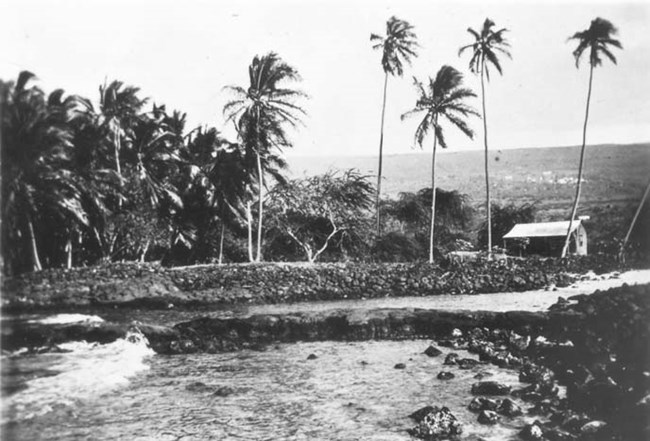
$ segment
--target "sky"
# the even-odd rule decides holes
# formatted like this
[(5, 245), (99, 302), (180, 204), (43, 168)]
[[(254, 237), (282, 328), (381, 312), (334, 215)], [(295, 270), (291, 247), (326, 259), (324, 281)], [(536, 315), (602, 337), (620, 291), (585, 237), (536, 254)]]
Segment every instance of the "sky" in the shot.
[[(465, 84), (480, 94), (480, 80), (468, 70), (469, 53), (459, 58), (458, 48), (473, 41), (466, 28), (479, 29), (487, 16), (500, 28), (506, 27), (513, 59), (502, 59), (503, 76), (493, 75), (487, 87), (487, 117), (491, 149), (580, 145), (589, 71), (587, 62), (577, 69), (571, 54), (576, 44), (566, 40), (574, 33), (588, 28), (591, 20), (602, 16), (617, 26), (624, 50), (615, 52), (619, 65), (606, 62), (595, 71), (587, 141), (591, 144), (648, 142), (650, 133), (650, 1), (484, 1), (478, 2), (435, 0), (245, 0), (241, 1), (209, 0), (1, 0), (3, 22), (0, 28), (0, 80), (14, 80), (22, 69), (35, 73), (43, 90), (61, 89), (97, 100), (99, 84), (116, 79), (137, 87), (153, 102), (186, 112), (190, 128), (199, 125), (217, 126), (228, 137), (235, 138), (234, 130), (225, 124), (221, 109), (231, 96), (222, 88), (227, 85), (247, 85), (247, 68), (254, 56), (274, 51), (299, 71), (302, 81), (293, 85), (310, 95), (303, 105), (308, 114), (301, 129), (291, 134), (295, 145), (289, 155), (377, 155), (384, 74), (380, 63), (381, 53), (371, 49), (370, 33), (384, 34), (386, 20), (393, 15), (414, 25), (420, 47), (418, 56), (402, 77), (389, 78), (384, 149), (386, 155), (420, 151), (412, 139), (418, 119), (402, 121), (399, 116), (413, 107), (417, 98), (412, 77), (425, 80), (446, 63), (465, 73)], [(482, 122), (477, 118), (470, 121), (477, 134), (472, 141), (451, 127), (446, 128), (448, 151), (482, 148)], [(423, 150), (430, 151), (432, 139), (426, 139)], [(471, 103), (480, 110), (479, 98)]]

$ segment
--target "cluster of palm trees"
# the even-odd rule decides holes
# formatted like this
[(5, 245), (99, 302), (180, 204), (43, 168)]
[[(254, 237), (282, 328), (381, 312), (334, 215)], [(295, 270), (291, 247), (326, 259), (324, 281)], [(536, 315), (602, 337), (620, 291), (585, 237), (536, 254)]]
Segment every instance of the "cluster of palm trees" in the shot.
[[(229, 86), (224, 89), (233, 96), (222, 109), (227, 123), (234, 123), (238, 139), (228, 142), (215, 127), (200, 127), (186, 131), (186, 115), (154, 104), (146, 111), (147, 101), (139, 96), (139, 89), (115, 81), (100, 86), (97, 108), (90, 100), (56, 90), (48, 95), (31, 83), (35, 75), (23, 71), (15, 82), (0, 82), (2, 202), (2, 255), (7, 273), (120, 259), (165, 258), (159, 253), (181, 250), (196, 256), (214, 245), (210, 240), (218, 230), (218, 261), (222, 262), (227, 232), (246, 239), (249, 262), (263, 261), (265, 189), (275, 182), (284, 183), (282, 150), (292, 146), (288, 133), (302, 124), (304, 93), (292, 86), (300, 78), (297, 71), (274, 53), (254, 57), (248, 69), (249, 81), (245, 87)], [(469, 70), (481, 78), (481, 113), (466, 103), (477, 94), (463, 86), (463, 74), (447, 64), (426, 81), (413, 80), (418, 94), (414, 108), (402, 115), (402, 119), (420, 114), (421, 119), (415, 133), (415, 143), (421, 147), (429, 134), (433, 135), (431, 200), (429, 259), (433, 261), (436, 205), (435, 166), (437, 146), (447, 147), (443, 128), (447, 123), (471, 138), (475, 135), (467, 120), (470, 116), (482, 117), (484, 138), (488, 253), (492, 248), (492, 239), (485, 84), (492, 67), (502, 74), (500, 55), (510, 56), (504, 29), (496, 30), (494, 22), (486, 18), (480, 31), (468, 29), (474, 41), (460, 48), (459, 55), (470, 50)], [(376, 197), (376, 240), (381, 240), (380, 220), (384, 117), (389, 76), (402, 76), (405, 68), (417, 55), (418, 44), (411, 24), (393, 17), (387, 21), (385, 36), (370, 35), (375, 49), (381, 49), (384, 81)], [(579, 201), (593, 73), (605, 57), (616, 63), (611, 47), (621, 48), (613, 24), (598, 17), (588, 29), (573, 36), (579, 43), (573, 54), (577, 64), (584, 52), (589, 51), (590, 76), (576, 196), (570, 219), (574, 219)]]
[[(35, 75), (23, 71), (15, 82), (0, 82), (0, 101), (2, 107), (2, 253), (6, 272), (15, 273), (47, 267), (123, 259), (145, 259), (148, 254), (179, 248), (199, 253), (211, 231), (220, 230), (219, 262), (222, 258), (225, 229), (242, 230), (248, 223), (250, 261), (261, 261), (263, 191), (268, 175), (282, 181), (281, 170), (286, 164), (279, 154), (281, 148), (291, 146), (285, 129), (300, 123), (299, 116), (304, 113), (297, 100), (305, 95), (284, 85), (298, 78), (297, 72), (273, 53), (254, 58), (249, 68), (250, 87), (228, 87), (235, 97), (223, 107), (227, 120), (234, 122), (238, 134), (236, 142), (229, 142), (213, 127), (200, 127), (186, 132), (186, 115), (155, 104), (145, 111), (147, 100), (140, 98), (138, 89), (116, 81), (101, 86), (97, 109), (88, 99), (56, 90), (48, 95), (32, 83)], [(254, 256), (252, 240), (252, 215), (258, 215), (257, 252)], [(260, 202), (256, 213), (252, 207), (257, 197)]]
[[(500, 56), (510, 57), (509, 44), (504, 35), (508, 29), (496, 29), (493, 21), (486, 18), (480, 30), (467, 29), (474, 39), (471, 43), (460, 47), (459, 56), (470, 50), (469, 71), (480, 76), (482, 109), (480, 113), (466, 104), (466, 100), (477, 96), (471, 90), (462, 86), (462, 74), (449, 65), (442, 66), (435, 77), (425, 82), (414, 79), (418, 95), (414, 109), (402, 115), (402, 119), (415, 114), (423, 115), (415, 133), (415, 143), (421, 147), (428, 133), (433, 132), (433, 145), (431, 179), (431, 187), (435, 189), (435, 165), (437, 144), (446, 147), (442, 123), (446, 121), (457, 128), (468, 137), (473, 138), (474, 132), (467, 123), (467, 116), (480, 116), (483, 122), (483, 134), (486, 193), (487, 251), (489, 256), (492, 250), (492, 225), (488, 152), (488, 134), (485, 81), (490, 79), (490, 67), (502, 74)], [(386, 36), (371, 35), (370, 39), (374, 42), (373, 49), (380, 49), (382, 53), (381, 62), (385, 75), (379, 147), (379, 160), (376, 204), (377, 236), (381, 236), (380, 225), (380, 198), (382, 173), (384, 120), (388, 74), (402, 76), (404, 63), (410, 63), (417, 54), (418, 43), (412, 26), (405, 21), (392, 17), (386, 22)], [(570, 38), (578, 41), (578, 46), (573, 53), (577, 66), (584, 52), (589, 51), (590, 76), (576, 193), (570, 217), (570, 223), (562, 256), (566, 255), (572, 231), (571, 225), (577, 212), (580, 194), (586, 142), (586, 133), (594, 68), (602, 64), (603, 56), (616, 63), (611, 47), (622, 48), (620, 42), (613, 37), (618, 31), (609, 21), (596, 17), (587, 30), (575, 34)], [(430, 263), (434, 258), (434, 236), (436, 193), (434, 189), (432, 193), (429, 251)]]

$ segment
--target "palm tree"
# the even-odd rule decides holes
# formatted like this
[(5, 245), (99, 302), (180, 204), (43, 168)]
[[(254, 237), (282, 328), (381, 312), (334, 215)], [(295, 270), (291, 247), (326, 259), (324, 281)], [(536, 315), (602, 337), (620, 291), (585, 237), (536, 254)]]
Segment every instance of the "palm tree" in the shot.
[(257, 252), (255, 260), (261, 262), (264, 188), (265, 184), (264, 173), (264, 164), (276, 158), (273, 152), (291, 146), (285, 126), (294, 128), (301, 124), (301, 117), (306, 113), (296, 101), (307, 96), (302, 92), (282, 85), (288, 81), (296, 81), (300, 79), (298, 72), (273, 52), (261, 56), (255, 56), (249, 68), (249, 87), (227, 86), (226, 89), (232, 92), (236, 97), (225, 105), (223, 111), (227, 121), (234, 121), (247, 157), (254, 156), (257, 168), (258, 204)]
[(413, 31), (413, 26), (408, 23), (393, 16), (386, 22), (386, 35), (382, 36), (375, 34), (371, 34), (370, 39), (374, 44), (372, 49), (381, 49), (382, 53), (381, 63), (385, 74), (381, 120), (377, 184), (376, 207), (376, 228), (377, 236), (380, 235), (380, 203), (383, 156), (384, 121), (385, 116), (388, 75), (399, 76), (403, 76), (403, 63), (410, 63), (412, 57), (417, 57), (415, 50), (418, 46), (416, 39), (416, 35)]
[(504, 28), (497, 31), (492, 30), (495, 24), (490, 18), (486, 18), (480, 33), (471, 28), (466, 29), (476, 40), (472, 43), (464, 46), (459, 49), (459, 56), (467, 49), (472, 49), (472, 56), (469, 63), (470, 71), (480, 75), (481, 82), (482, 114), (484, 133), (484, 143), (485, 153), (484, 157), (485, 167), (486, 195), (486, 204), (488, 231), (488, 256), (491, 256), (492, 246), (491, 221), (491, 208), (488, 159), (488, 137), (486, 107), (485, 85), (484, 82), (486, 78), (489, 82), (489, 66), (491, 65), (502, 75), (502, 68), (497, 53), (503, 54), (511, 58), (511, 55), (508, 49), (510, 45), (505, 39), (503, 35), (508, 30)]
[(430, 78), (427, 87), (417, 80), (413, 79), (419, 95), (414, 109), (402, 115), (402, 119), (417, 114), (425, 114), (417, 128), (415, 134), (415, 141), (421, 148), (425, 137), (431, 129), (433, 133), (433, 146), (431, 180), (432, 184), (430, 236), (429, 247), (429, 262), (433, 264), (435, 209), (436, 202), (435, 169), (436, 151), (438, 142), (443, 148), (447, 147), (441, 122), (446, 120), (469, 137), (473, 139), (474, 133), (464, 119), (470, 115), (479, 115), (477, 111), (463, 102), (468, 98), (476, 97), (475, 93), (469, 89), (462, 87), (462, 74), (452, 67), (445, 65), (438, 72), (435, 79)]
[[(40, 225), (44, 230), (56, 222), (72, 229), (75, 224), (88, 225), (88, 217), (82, 205), (83, 186), (75, 176), (72, 170), (73, 135), (70, 124), (74, 99), (61, 100), (62, 91), (55, 91), (48, 99), (39, 87), (27, 87), (34, 74), (23, 70), (15, 83), (0, 83), (0, 96), (3, 107), (1, 125), (2, 137), (2, 232), (4, 250), (12, 254), (11, 260), (22, 251), (23, 238), (27, 239), (28, 265), (20, 265), (19, 270), (26, 268), (35, 271), (43, 269), (37, 240)], [(18, 248), (11, 250), (11, 242)]]
[(578, 40), (578, 47), (572, 52), (576, 63), (576, 67), (579, 67), (579, 60), (588, 48), (589, 56), (590, 72), (585, 115), (577, 184), (575, 197), (571, 212), (569, 226), (562, 252), (562, 258), (566, 255), (569, 246), (573, 223), (578, 207), (581, 189), (584, 160), (584, 156), (586, 144), (586, 135), (592, 86), (594, 68), (601, 65), (603, 55), (615, 64), (617, 62), (616, 58), (611, 51), (611, 47), (622, 49), (621, 43), (612, 37), (618, 33), (618, 29), (609, 21), (601, 18), (595, 18), (591, 23), (588, 29), (574, 34), (568, 40)]

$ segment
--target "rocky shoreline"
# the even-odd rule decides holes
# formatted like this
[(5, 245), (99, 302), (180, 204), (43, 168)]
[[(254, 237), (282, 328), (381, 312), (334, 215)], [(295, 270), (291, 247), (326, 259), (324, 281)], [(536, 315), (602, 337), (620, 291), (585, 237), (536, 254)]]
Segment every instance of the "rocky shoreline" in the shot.
[[(560, 300), (546, 312), (439, 311), (418, 309), (385, 309), (365, 311), (333, 311), (280, 315), (260, 315), (231, 319), (202, 318), (167, 327), (142, 324), (91, 323), (42, 327), (33, 325), (13, 326), (9, 334), (3, 332), (2, 343), (5, 350), (28, 346), (31, 351), (56, 351), (58, 342), (80, 339), (105, 343), (125, 336), (136, 329), (145, 335), (156, 352), (166, 354), (233, 351), (243, 349), (266, 350), (276, 343), (317, 340), (424, 339), (434, 340), (430, 347), (423, 341), (423, 350), (430, 356), (439, 356), (438, 348), (465, 349), (478, 355), (480, 362), (520, 371), (520, 381), (527, 385), (518, 389), (505, 391), (481, 381), (468, 386), (478, 398), (471, 404), (481, 424), (498, 424), (505, 412), (516, 412), (506, 398), (512, 395), (529, 404), (528, 408), (519, 410), (540, 417), (540, 421), (525, 427), (521, 439), (574, 440), (613, 440), (646, 439), (650, 434), (650, 346), (650, 284), (616, 288), (590, 295), (580, 295)], [(437, 439), (430, 434), (443, 429), (440, 421), (450, 421), (443, 403), (430, 403), (436, 405), (420, 416), (413, 434), (428, 439)], [(451, 369), (442, 377), (453, 378), (453, 369), (463, 369), (466, 362), (448, 355), (445, 364)], [(565, 388), (566, 394), (559, 394), (559, 384)]]
[(451, 261), (435, 265), (421, 263), (405, 264), (380, 264), (358, 263), (308, 265), (275, 263), (259, 264), (208, 265), (178, 268), (166, 268), (159, 265), (130, 263), (64, 270), (50, 270), (4, 279), (2, 289), (2, 306), (4, 311), (50, 311), (93, 306), (118, 306), (160, 309), (169, 306), (193, 307), (213, 305), (259, 304), (413, 296), (429, 296), (443, 294), (471, 294), (527, 291), (552, 286), (567, 286), (589, 270), (597, 274), (622, 269), (615, 261), (602, 256), (591, 256), (578, 258), (556, 259), (514, 259), (490, 261), (480, 260), (462, 263)]

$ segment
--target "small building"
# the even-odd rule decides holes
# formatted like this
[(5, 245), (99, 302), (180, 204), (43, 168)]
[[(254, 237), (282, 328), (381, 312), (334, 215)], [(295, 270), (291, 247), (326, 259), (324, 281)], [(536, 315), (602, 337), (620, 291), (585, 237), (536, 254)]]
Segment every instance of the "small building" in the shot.
[[(537, 255), (559, 257), (561, 255), (570, 221), (560, 221), (558, 222), (532, 223), (530, 224), (516, 224), (507, 234), (503, 236), (504, 246), (509, 254), (518, 255)], [(568, 254), (587, 255), (587, 234), (581, 220), (574, 220), (573, 222)]]

